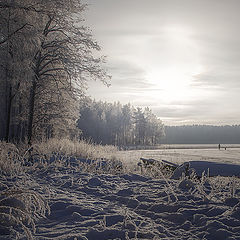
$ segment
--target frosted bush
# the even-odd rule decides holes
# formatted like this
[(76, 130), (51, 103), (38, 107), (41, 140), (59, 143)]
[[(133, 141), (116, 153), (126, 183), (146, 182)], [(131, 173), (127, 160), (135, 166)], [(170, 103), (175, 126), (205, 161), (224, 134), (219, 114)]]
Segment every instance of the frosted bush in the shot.
[(115, 157), (115, 153), (117, 152), (117, 148), (114, 146), (106, 146), (98, 145), (88, 142), (81, 140), (81, 141), (65, 139), (59, 139), (53, 138), (51, 139), (50, 139), (45, 142), (39, 142), (34, 144), (33, 147), (33, 154), (41, 154), (50, 155), (54, 153), (57, 153), (63, 155), (78, 157), (89, 159), (93, 159), (106, 158), (111, 159)]
[(35, 225), (35, 221), (40, 218), (45, 216), (47, 212), (50, 212), (50, 208), (43, 198), (36, 192), (24, 189), (14, 188), (12, 189), (8, 189), (1, 192), (0, 197), (0, 215), (1, 225), (0, 229), (2, 234), (7, 235), (15, 236), (17, 238), (24, 234), (28, 239), (32, 239), (32, 231), (34, 234), (36, 230)]
[(4, 142), (0, 142), (0, 174), (6, 176), (13, 176), (17, 174), (22, 173), (24, 169), (23, 168), (23, 159), (20, 154), (18, 148), (13, 144)]

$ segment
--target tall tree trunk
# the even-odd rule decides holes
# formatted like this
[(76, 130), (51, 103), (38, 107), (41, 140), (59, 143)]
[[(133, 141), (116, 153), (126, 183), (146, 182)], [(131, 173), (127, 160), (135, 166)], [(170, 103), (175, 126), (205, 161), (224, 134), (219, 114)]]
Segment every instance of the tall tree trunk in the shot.
[(28, 144), (31, 145), (32, 145), (33, 120), (34, 116), (35, 106), (35, 102), (36, 92), (37, 82), (39, 79), (39, 69), (41, 61), (41, 55), (42, 57), (41, 51), (38, 51), (35, 58), (36, 59), (36, 63), (34, 73), (34, 75), (32, 79), (32, 85), (30, 91), (29, 107), (28, 120), (28, 126), (27, 130)]
[(5, 141), (8, 142), (9, 140), (10, 124), (11, 120), (11, 116), (12, 100), (13, 100), (12, 95), (12, 87), (10, 84), (8, 97), (7, 102), (8, 100), (7, 113), (6, 128)]
[[(7, 43), (6, 54), (6, 66), (5, 91), (5, 109), (6, 113), (5, 130), (5, 136), (4, 138), (7, 143), (9, 139), (10, 122), (11, 114), (11, 93), (12, 89), (11, 84), (9, 65), (9, 61), (10, 43), (8, 39)], [(10, 20), (11, 12), (9, 8), (8, 10), (7, 29), (7, 38), (10, 34)]]
[(28, 134), (27, 132), (28, 140), (28, 144), (31, 145), (32, 143), (32, 135), (33, 123), (34, 111), (35, 103), (36, 87), (37, 83), (35, 77), (34, 75), (34, 77), (30, 93), (29, 107), (28, 124)]

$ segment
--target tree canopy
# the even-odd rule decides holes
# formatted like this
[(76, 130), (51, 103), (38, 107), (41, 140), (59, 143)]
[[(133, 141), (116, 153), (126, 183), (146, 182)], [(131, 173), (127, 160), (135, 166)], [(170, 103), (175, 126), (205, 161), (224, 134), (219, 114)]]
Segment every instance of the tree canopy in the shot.
[(84, 94), (89, 80), (97, 80), (107, 83), (109, 78), (103, 67), (104, 57), (95, 57), (94, 52), (100, 50), (99, 46), (92, 36), (91, 31), (83, 23), (82, 13), (85, 9), (86, 5), (77, 0), (55, 0), (51, 1), (41, 0), (27, 0), (19, 1), (5, 0), (0, 2), (0, 67), (1, 101), (0, 138), (7, 140), (22, 140), (27, 137), (30, 145), (33, 138), (40, 138), (66, 134), (76, 134), (76, 121), (78, 117), (78, 103)]

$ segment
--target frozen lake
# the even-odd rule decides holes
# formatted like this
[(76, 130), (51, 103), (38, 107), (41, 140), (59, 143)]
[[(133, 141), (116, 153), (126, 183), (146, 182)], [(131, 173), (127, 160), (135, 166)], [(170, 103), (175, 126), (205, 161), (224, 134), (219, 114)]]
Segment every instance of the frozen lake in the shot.
[[(217, 144), (213, 145), (199, 145), (163, 145), (160, 149), (148, 150), (138, 150), (120, 151), (119, 154), (124, 157), (126, 163), (136, 164), (141, 157), (146, 158), (152, 158), (158, 160), (166, 160), (177, 164), (182, 163), (188, 161), (210, 161), (223, 163), (227, 163), (240, 164), (240, 145), (223, 145), (221, 149), (218, 149)], [(225, 151), (225, 146), (227, 147)]]

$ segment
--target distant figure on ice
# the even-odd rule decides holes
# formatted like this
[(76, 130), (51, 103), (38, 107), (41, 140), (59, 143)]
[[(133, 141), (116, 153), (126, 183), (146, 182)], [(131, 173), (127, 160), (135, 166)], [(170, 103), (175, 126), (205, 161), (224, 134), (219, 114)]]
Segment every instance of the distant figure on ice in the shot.
[(222, 145), (218, 144), (218, 148), (220, 151), (221, 146)]

